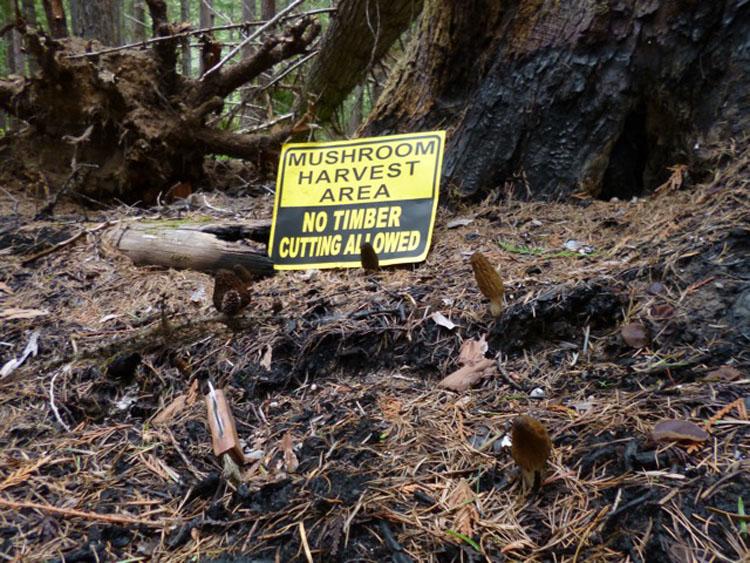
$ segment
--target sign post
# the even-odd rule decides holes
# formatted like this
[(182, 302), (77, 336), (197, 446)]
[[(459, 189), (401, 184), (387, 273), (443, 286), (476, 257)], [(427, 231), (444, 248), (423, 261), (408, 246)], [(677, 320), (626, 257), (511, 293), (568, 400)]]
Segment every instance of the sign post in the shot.
[(425, 259), (429, 250), (437, 206), (445, 132), (440, 131), (321, 143), (300, 143), (284, 145), (281, 153), (269, 250), (275, 268), (281, 270), (345, 267), (360, 267), (360, 245), (368, 241), (379, 256), (381, 265), (419, 262)]

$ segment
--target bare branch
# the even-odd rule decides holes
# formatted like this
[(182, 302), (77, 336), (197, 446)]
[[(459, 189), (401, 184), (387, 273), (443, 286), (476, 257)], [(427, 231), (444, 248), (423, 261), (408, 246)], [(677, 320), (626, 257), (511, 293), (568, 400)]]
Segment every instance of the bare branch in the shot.
[(211, 68), (206, 71), (200, 79), (202, 81), (217, 71), (247, 44), (258, 36), (264, 31), (276, 23), (280, 21), (283, 16), (287, 14), (303, 2), (305, 0), (294, 0), (288, 7), (281, 11), (274, 17), (269, 20), (262, 26), (243, 40), (236, 46), (221, 60)]
[(268, 38), (265, 42), (252, 56), (242, 60), (202, 84), (192, 106), (216, 95), (224, 97), (247, 82), (279, 62), (300, 53), (304, 53), (306, 49), (314, 40), (320, 32), (320, 26), (318, 22), (311, 19), (304, 19), (289, 28), (285, 33)]

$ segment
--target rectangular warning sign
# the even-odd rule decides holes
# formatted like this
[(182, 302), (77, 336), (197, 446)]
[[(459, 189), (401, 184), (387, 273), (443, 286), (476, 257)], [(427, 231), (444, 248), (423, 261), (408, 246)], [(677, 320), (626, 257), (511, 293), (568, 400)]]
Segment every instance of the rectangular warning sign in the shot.
[(296, 143), (283, 146), (280, 158), (269, 253), (276, 269), (282, 270), (360, 266), (360, 245), (368, 241), (377, 253), (381, 265), (418, 262), (424, 260), (429, 250), (438, 200), (445, 131), (439, 131), (322, 143)]

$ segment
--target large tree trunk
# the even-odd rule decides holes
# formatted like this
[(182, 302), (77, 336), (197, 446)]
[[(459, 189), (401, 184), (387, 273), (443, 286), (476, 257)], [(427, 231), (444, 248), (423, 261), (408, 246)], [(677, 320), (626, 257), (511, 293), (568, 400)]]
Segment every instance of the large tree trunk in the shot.
[(750, 115), (750, 60), (747, 55), (750, 24), (750, 4), (742, 0), (695, 1), (691, 0), (635, 0), (615, 2), (561, 2), (557, 0), (473, 1), (426, 0), (420, 25), (407, 62), (395, 74), (363, 131), (371, 134), (447, 128), (450, 132), (444, 164), (444, 187), (457, 187), (464, 195), (479, 195), (509, 182), (523, 185), (522, 192), (545, 198), (558, 198), (579, 190), (604, 197), (633, 195), (662, 183), (669, 165), (694, 163), (702, 144), (718, 137), (747, 134)]
[(319, 56), (314, 61), (305, 85), (305, 92), (300, 101), (304, 104), (314, 97), (316, 117), (326, 122), (356, 85), (361, 83), (373, 64), (377, 63), (419, 14), (422, 8), (422, 0), (339, 0), (337, 10), (323, 39)]
[(165, 0), (148, 0), (154, 35), (167, 38), (149, 49), (95, 54), (102, 48), (98, 42), (73, 38), (58, 41), (24, 28), (29, 52), (39, 63), (41, 76), (37, 79), (0, 79), (0, 107), (30, 123), (28, 131), (14, 139), (10, 148), (11, 159), (35, 170), (41, 168), (52, 187), (75, 184), (77, 193), (98, 199), (116, 197), (128, 201), (154, 202), (158, 194), (178, 182), (196, 183), (202, 181), (204, 155), (218, 154), (247, 159), (263, 165), (275, 157), (281, 144), (292, 132), (292, 126), (280, 128), (269, 135), (239, 135), (207, 125), (207, 116), (223, 107), (223, 98), (282, 60), (304, 53), (319, 32), (319, 24), (310, 18), (297, 18), (283, 31), (268, 37), (251, 57), (223, 67), (202, 80), (181, 76), (176, 72), (178, 40), (171, 37), (178, 28), (168, 23)]

